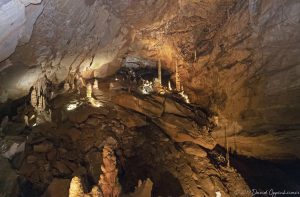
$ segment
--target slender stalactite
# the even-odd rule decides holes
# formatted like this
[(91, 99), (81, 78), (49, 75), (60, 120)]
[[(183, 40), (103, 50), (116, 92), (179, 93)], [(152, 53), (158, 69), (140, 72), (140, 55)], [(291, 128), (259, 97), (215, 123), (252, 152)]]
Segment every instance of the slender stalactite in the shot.
[(181, 86), (179, 72), (178, 66), (178, 62), (176, 59), (175, 70), (175, 78), (176, 86), (176, 90), (179, 91), (181, 90)]

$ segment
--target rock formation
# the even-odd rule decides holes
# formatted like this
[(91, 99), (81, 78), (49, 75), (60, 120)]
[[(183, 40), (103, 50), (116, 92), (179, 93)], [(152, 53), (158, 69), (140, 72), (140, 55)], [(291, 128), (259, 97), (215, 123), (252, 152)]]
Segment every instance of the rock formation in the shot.
[(116, 157), (114, 153), (114, 151), (116, 144), (115, 140), (113, 138), (109, 138), (108, 140), (104, 146), (102, 155), (103, 159), (103, 165), (101, 165), (102, 174), (100, 176), (99, 181), (98, 183), (103, 193), (103, 197), (119, 197), (121, 193), (121, 187), (118, 181), (118, 170), (116, 164)]
[(86, 87), (86, 97), (88, 98), (92, 98), (92, 86), (89, 82)]
[(75, 176), (76, 177), (73, 177), (70, 184), (69, 193), (69, 197), (84, 197), (85, 193), (84, 195), (84, 190), (81, 179), (80, 178)]
[(99, 88), (98, 84), (98, 80), (96, 79), (95, 78), (93, 85), (93, 89), (98, 90)]
[(110, 137), (106, 140), (106, 144), (104, 146), (102, 155), (103, 161), (103, 165), (102, 163), (101, 168), (102, 174), (100, 175), (98, 185), (94, 186), (89, 194), (85, 194), (84, 191), (81, 179), (78, 177), (73, 177), (71, 182), (70, 185), (69, 193), (69, 197), (83, 197), (87, 196), (96, 197), (119, 197), (121, 193), (121, 187), (118, 181), (118, 172), (116, 160), (116, 157), (114, 153), (114, 149), (115, 149), (117, 144), (116, 143), (115, 139), (114, 139)]
[(31, 98), (31, 104), (34, 108), (37, 107), (38, 103), (38, 98), (37, 93), (35, 88), (33, 88), (33, 91), (32, 89), (30, 100)]

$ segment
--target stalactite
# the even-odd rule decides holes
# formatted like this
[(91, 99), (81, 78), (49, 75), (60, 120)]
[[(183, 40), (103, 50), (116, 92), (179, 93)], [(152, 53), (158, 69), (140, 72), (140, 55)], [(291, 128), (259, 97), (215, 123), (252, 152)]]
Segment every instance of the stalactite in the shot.
[(176, 59), (175, 70), (175, 78), (176, 86), (176, 90), (179, 91), (181, 90), (180, 77), (179, 76), (178, 63)]
[(226, 155), (227, 167), (230, 167), (230, 160), (229, 156), (228, 143), (227, 133), (227, 129), (225, 126), (225, 136), (226, 150)]

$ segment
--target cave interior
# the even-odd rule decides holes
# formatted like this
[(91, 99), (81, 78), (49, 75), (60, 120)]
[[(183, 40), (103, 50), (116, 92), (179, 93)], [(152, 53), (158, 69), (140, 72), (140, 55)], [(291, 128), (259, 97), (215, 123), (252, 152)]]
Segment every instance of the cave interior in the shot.
[(300, 15), (300, 0), (0, 0), (0, 197), (190, 197), (300, 196)]

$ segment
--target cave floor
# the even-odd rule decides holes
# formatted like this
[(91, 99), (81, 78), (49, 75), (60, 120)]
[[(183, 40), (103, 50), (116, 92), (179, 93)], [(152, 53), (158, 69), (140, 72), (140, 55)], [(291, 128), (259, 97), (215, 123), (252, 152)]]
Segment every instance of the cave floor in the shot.
[[(147, 118), (140, 114), (114, 104), (110, 99), (123, 91), (110, 92), (106, 86), (100, 91), (93, 91), (94, 97), (98, 102), (97, 107), (91, 105), (85, 98), (85, 91), (80, 94), (73, 92), (67, 92), (58, 96), (51, 102), (52, 114), (52, 122), (42, 121), (38, 124), (24, 130), (17, 134), (6, 134), (1, 141), (1, 145), (16, 142), (25, 142), (25, 149), (9, 158), (11, 166), (18, 176), (16, 183), (19, 187), (20, 196), (67, 196), (71, 177), (81, 176), (88, 192), (93, 184), (97, 184), (101, 170), (103, 142), (110, 136), (118, 141), (117, 160), (120, 180), (123, 195), (133, 192), (139, 180), (151, 179), (153, 183), (152, 196), (216, 196), (216, 192), (220, 192), (224, 196), (250, 196), (249, 188), (239, 173), (233, 169), (215, 165), (206, 154), (189, 153), (183, 150), (182, 143), (175, 142), (156, 125)], [(68, 108), (71, 104), (77, 104), (72, 108)]]

